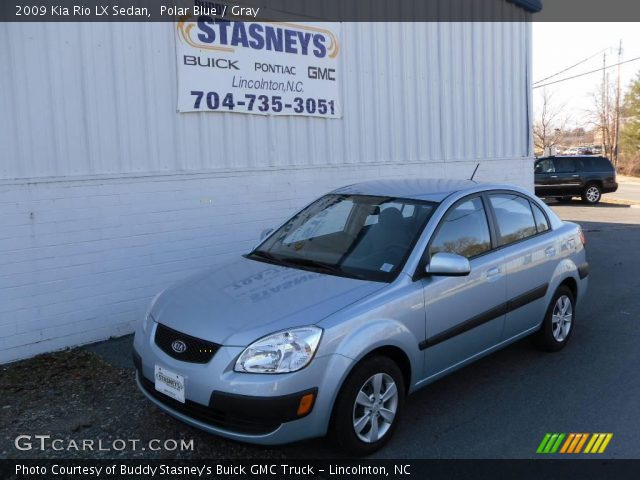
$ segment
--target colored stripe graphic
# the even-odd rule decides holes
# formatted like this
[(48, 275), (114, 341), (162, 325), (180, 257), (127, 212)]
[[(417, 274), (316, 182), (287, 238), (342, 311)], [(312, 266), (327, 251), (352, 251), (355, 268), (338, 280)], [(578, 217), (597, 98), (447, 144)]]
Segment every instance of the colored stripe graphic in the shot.
[(589, 435), (588, 433), (584, 433), (583, 432), (582, 437), (575, 449), (574, 453), (580, 453)]
[(570, 445), (574, 439), (576, 435), (575, 433), (570, 433), (561, 449), (559, 453), (566, 453)]
[(562, 442), (565, 437), (565, 433), (547, 433), (544, 437), (537, 450), (537, 453), (556, 453)]
[[(597, 453), (604, 453), (613, 436), (613, 433), (596, 433), (592, 434), (586, 433), (571, 433), (567, 435), (564, 433), (546, 433), (538, 447), (536, 452), (540, 454), (551, 454), (558, 453), (562, 454)], [(586, 442), (586, 447), (583, 453), (583, 448)]]
[(543, 439), (538, 448), (536, 452), (539, 453), (543, 453), (545, 447), (551, 435), (552, 434), (548, 433), (543, 437)]
[(592, 453), (590, 454), (599, 453), (603, 453), (607, 447), (613, 435), (612, 433), (595, 433), (592, 437), (587, 446), (584, 453)]

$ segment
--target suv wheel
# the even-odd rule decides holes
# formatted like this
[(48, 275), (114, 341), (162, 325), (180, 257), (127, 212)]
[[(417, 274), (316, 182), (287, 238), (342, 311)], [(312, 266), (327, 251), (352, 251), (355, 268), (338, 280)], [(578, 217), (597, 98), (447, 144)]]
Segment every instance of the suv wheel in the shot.
[(557, 351), (563, 348), (568, 341), (572, 332), (575, 318), (575, 300), (572, 292), (566, 285), (562, 285), (557, 290), (551, 301), (542, 324), (541, 328), (533, 337), (534, 343), (540, 348), (547, 351)]
[(592, 204), (596, 204), (600, 201), (601, 197), (601, 191), (600, 187), (596, 184), (591, 183), (586, 186), (584, 190), (582, 195), (582, 199), (585, 203)]
[(338, 444), (349, 453), (357, 455), (368, 455), (380, 449), (388, 442), (396, 427), (404, 403), (405, 389), (402, 373), (396, 363), (386, 357), (380, 356), (367, 359), (356, 367), (346, 379), (336, 401), (332, 423), (332, 433)]

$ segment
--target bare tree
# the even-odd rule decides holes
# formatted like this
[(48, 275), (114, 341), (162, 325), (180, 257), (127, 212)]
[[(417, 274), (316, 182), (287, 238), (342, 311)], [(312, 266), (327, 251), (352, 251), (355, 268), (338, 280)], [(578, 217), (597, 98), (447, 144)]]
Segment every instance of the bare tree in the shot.
[(533, 132), (536, 151), (543, 154), (552, 147), (559, 145), (562, 141), (569, 119), (565, 113), (565, 104), (558, 105), (554, 105), (553, 98), (553, 94), (546, 89), (544, 89), (540, 97), (540, 102), (536, 109)]
[(605, 73), (597, 89), (592, 93), (592, 107), (589, 111), (589, 122), (594, 126), (595, 141), (602, 144), (604, 155), (613, 159), (617, 164), (617, 152), (618, 148), (617, 144), (620, 112), (617, 87), (615, 82), (610, 81), (609, 74)]

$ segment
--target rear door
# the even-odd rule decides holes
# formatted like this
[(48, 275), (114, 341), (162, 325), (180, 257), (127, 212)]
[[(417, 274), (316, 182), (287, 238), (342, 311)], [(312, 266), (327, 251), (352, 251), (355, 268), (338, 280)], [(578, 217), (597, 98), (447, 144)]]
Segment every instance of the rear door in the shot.
[(470, 260), (471, 274), (462, 277), (428, 276), (421, 280), (424, 290), (426, 313), (426, 340), (421, 343), (421, 348), (426, 350), (425, 361), (426, 377), (432, 377), (481, 352), (498, 343), (503, 327), (506, 284), (502, 252), (492, 250), (492, 241), (484, 199), (480, 196), (466, 197), (450, 208), (438, 227), (428, 248), (426, 264), (430, 256), (438, 252), (449, 252), (465, 256)]
[(582, 179), (580, 173), (576, 167), (581, 159), (574, 157), (555, 157), (554, 160), (555, 168), (554, 189), (560, 194), (572, 194), (576, 195), (581, 193), (582, 187)]
[(507, 303), (505, 325), (502, 339), (505, 340), (531, 330), (539, 324), (546, 308), (544, 297), (547, 292), (549, 281), (553, 274), (559, 253), (550, 229), (549, 221), (544, 212), (535, 202), (515, 192), (505, 191), (488, 194), (490, 208), (495, 219), (498, 242), (505, 257), (506, 293)]

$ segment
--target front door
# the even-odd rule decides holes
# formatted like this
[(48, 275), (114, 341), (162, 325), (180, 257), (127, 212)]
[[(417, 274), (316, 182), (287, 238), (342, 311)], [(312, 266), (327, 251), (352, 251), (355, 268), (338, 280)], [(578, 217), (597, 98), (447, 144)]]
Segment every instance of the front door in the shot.
[(451, 207), (439, 226), (429, 247), (428, 256), (442, 251), (466, 256), (470, 260), (471, 274), (462, 277), (428, 276), (421, 280), (424, 288), (426, 315), (426, 338), (420, 347), (426, 350), (425, 361), (426, 378), (445, 373), (450, 369), (497, 344), (500, 339), (505, 320), (506, 279), (503, 252), (493, 250), (484, 202), (481, 196), (466, 198)]
[(542, 197), (545, 196), (550, 196), (557, 192), (558, 177), (555, 170), (555, 165), (552, 158), (545, 158), (537, 161), (535, 165), (534, 175), (535, 189), (535, 194)]

